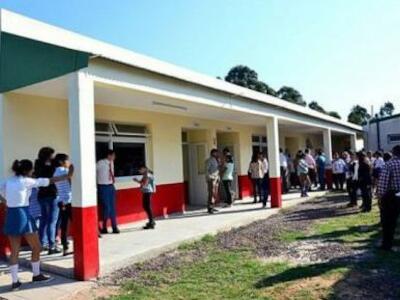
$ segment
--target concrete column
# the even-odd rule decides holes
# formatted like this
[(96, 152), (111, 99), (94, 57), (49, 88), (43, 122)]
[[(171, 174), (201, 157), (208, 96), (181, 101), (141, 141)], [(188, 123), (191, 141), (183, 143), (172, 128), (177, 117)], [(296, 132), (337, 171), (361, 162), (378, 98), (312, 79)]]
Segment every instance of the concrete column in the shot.
[(281, 184), (280, 164), (279, 155), (279, 138), (278, 119), (275, 117), (271, 117), (266, 120), (267, 141), (268, 145), (269, 171), (270, 183), (271, 207), (282, 207)]
[(324, 152), (326, 156), (327, 161), (326, 162), (326, 167), (325, 172), (326, 182), (328, 189), (332, 189), (333, 178), (332, 177), (332, 144), (331, 131), (329, 128), (323, 130), (323, 146)]
[(81, 70), (70, 75), (69, 82), (68, 96), (69, 100), (69, 118), (71, 157), (75, 167), (75, 171), (72, 182), (72, 209), (74, 224), (74, 273), (76, 278), (80, 280), (87, 280), (98, 277), (99, 271), (98, 223), (97, 212), (96, 170), (95, 163), (95, 130), (94, 126), (95, 122), (94, 111), (94, 85), (86, 70)]
[(331, 135), (331, 131), (329, 128), (323, 130), (323, 147), (327, 160), (328, 158), (329, 164), (332, 160), (332, 142)]
[(357, 147), (357, 137), (355, 133), (353, 134), (351, 134), (350, 137), (350, 147), (352, 151), (356, 151), (358, 150)]

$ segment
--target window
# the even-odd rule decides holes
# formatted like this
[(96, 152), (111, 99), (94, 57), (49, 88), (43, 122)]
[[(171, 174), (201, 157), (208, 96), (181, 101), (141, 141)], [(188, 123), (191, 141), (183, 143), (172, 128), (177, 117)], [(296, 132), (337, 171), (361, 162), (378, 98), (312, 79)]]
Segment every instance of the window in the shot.
[(146, 164), (147, 154), (146, 156), (147, 131), (145, 126), (109, 123), (100, 123), (96, 123), (96, 156), (97, 160), (104, 158), (108, 149), (114, 150), (116, 154), (116, 159), (114, 164), (115, 172), (115, 176), (118, 177), (131, 176), (138, 175), (138, 169), (141, 164)]
[(400, 134), (388, 134), (387, 138), (388, 140), (388, 144), (400, 143)]
[(267, 137), (265, 136), (252, 135), (252, 146), (253, 154), (256, 153), (262, 152), (263, 153), (267, 153)]

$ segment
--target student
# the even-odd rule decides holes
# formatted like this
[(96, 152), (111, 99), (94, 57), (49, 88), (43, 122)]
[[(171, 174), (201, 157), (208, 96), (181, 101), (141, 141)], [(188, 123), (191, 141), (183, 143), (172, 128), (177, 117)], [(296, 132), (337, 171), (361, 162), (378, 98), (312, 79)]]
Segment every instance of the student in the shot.
[(372, 170), (371, 163), (367, 156), (365, 152), (359, 152), (357, 153), (359, 165), (358, 172), (358, 186), (361, 191), (362, 199), (362, 212), (371, 212), (372, 192)]
[(308, 165), (305, 159), (306, 155), (302, 153), (299, 158), (298, 164), (297, 167), (297, 171), (299, 178), (301, 189), (301, 197), (308, 197), (309, 185), (310, 187), (311, 183), (309, 177), (309, 170)]
[(262, 181), (263, 206), (264, 208), (266, 207), (269, 195), (269, 164), (267, 158), (267, 157), (264, 153), (260, 153), (260, 159), (261, 161), (264, 174)]
[(346, 164), (343, 159), (339, 157), (339, 155), (336, 151), (334, 154), (334, 158), (332, 164), (332, 168), (333, 178), (336, 190), (340, 190), (343, 191), (343, 188), (345, 180), (345, 176)]
[(218, 211), (214, 206), (218, 196), (220, 180), (219, 167), (220, 169), (219, 160), (219, 154), (217, 149), (212, 149), (210, 152), (210, 157), (205, 161), (206, 177), (208, 195), (207, 204), (207, 213), (212, 214)]
[(323, 150), (318, 150), (318, 156), (316, 160), (317, 171), (318, 175), (319, 187), (321, 191), (324, 191), (326, 187), (325, 178), (326, 157), (322, 151)]
[[(48, 186), (39, 188), (38, 195), (38, 201), (41, 207), (41, 216), (39, 230), (39, 234), (43, 249), (48, 250), (48, 255), (61, 253), (61, 250), (56, 247), (56, 232), (59, 210), (56, 199), (57, 195), (56, 187), (53, 183)], [(39, 150), (37, 161), (35, 161), (34, 170), (34, 176), (38, 178), (51, 178), (53, 175), (55, 170), (53, 162), (54, 154), (54, 149), (50, 147), (44, 147)]]
[(287, 173), (287, 158), (282, 149), (280, 147), (279, 152), (280, 152), (279, 155), (280, 167), (281, 175), (282, 189), (282, 193), (284, 194), (288, 193), (289, 189), (287, 179), (288, 174)]
[(232, 198), (232, 185), (234, 168), (234, 164), (232, 156), (229, 154), (225, 154), (224, 158), (226, 159), (222, 168), (222, 182), (226, 198), (226, 204), (229, 208), (233, 203)]
[(305, 149), (305, 160), (308, 166), (309, 178), (311, 183), (310, 187), (310, 189), (313, 184), (316, 185), (316, 162), (314, 158), (311, 154), (309, 148)]
[(378, 181), (379, 177), (379, 176), (385, 164), (385, 162), (383, 158), (383, 153), (379, 151), (376, 151), (374, 155), (375, 159), (373, 165), (372, 164), (373, 170), (373, 184), (375, 187)]
[(40, 282), (49, 281), (51, 278), (40, 273), (40, 259), (41, 245), (37, 231), (37, 227), (32, 217), (29, 212), (29, 199), (33, 188), (46, 187), (58, 181), (63, 180), (71, 176), (72, 172), (66, 176), (49, 178), (32, 178), (33, 170), (33, 165), (31, 161), (25, 159), (20, 161), (16, 160), (13, 164), (12, 169), (15, 175), (1, 182), (0, 183), (0, 195), (6, 200), (7, 210), (4, 228), (4, 232), (9, 238), (11, 249), (11, 254), (9, 259), (12, 282), (12, 290), (18, 290), (21, 285), (18, 276), (18, 265), (19, 251), (22, 237), (24, 237), (32, 249), (31, 263), (33, 276), (31, 282)]
[[(61, 243), (63, 247), (63, 255), (65, 256), (73, 253), (67, 251), (69, 250), (68, 237), (68, 224), (72, 218), (72, 210), (71, 206), (72, 198), (71, 183), (69, 179), (65, 179), (67, 180), (60, 181), (55, 184), (57, 189), (57, 201), (59, 206), (60, 212), (60, 219), (61, 239)], [(61, 153), (56, 155), (54, 161), (55, 161), (56, 169), (54, 175), (54, 177), (64, 176), (68, 175), (71, 164), (69, 160), (69, 155)]]
[(108, 219), (111, 219), (112, 231), (115, 234), (119, 234), (120, 232), (117, 225), (116, 214), (115, 194), (116, 194), (114, 185), (115, 181), (114, 170), (114, 163), (116, 156), (114, 150), (108, 150), (105, 157), (97, 162), (96, 168), (97, 176), (98, 192), (98, 196), (99, 200), (102, 205), (103, 220), (102, 225), (101, 233), (106, 234), (108, 233), (107, 224)]
[(135, 177), (133, 180), (140, 184), (140, 188), (142, 193), (142, 204), (145, 211), (148, 217), (148, 223), (142, 229), (155, 229), (155, 223), (151, 206), (151, 199), (153, 194), (156, 190), (155, 184), (154, 177), (153, 173), (144, 165), (139, 168), (139, 172), (142, 176), (142, 180), (137, 180)]
[(254, 203), (257, 203), (257, 196), (259, 196), (259, 200), (261, 203), (262, 199), (262, 182), (264, 175), (264, 173), (263, 166), (257, 153), (254, 153), (252, 157), (251, 161), (249, 165), (248, 173), (249, 177), (251, 180), (253, 188)]

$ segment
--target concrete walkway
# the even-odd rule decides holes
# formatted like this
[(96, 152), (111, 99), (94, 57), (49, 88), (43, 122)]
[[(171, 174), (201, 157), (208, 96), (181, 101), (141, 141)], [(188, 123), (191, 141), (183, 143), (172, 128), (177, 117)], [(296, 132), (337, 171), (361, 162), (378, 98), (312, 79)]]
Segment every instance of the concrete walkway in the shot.
[[(205, 213), (205, 209), (194, 209), (181, 214), (175, 214), (167, 218), (158, 220), (155, 230), (146, 231), (141, 229), (144, 222), (135, 223), (121, 226), (121, 234), (117, 235), (109, 234), (100, 239), (101, 276), (105, 276), (113, 271), (130, 264), (148, 259), (175, 247), (181, 243), (197, 239), (207, 234), (212, 234), (232, 228), (246, 225), (254, 221), (266, 218), (278, 212), (280, 209), (261, 209), (261, 204), (253, 204), (250, 198), (242, 201), (237, 201), (233, 207), (221, 209), (218, 213), (211, 215)], [(9, 299), (38, 299), (42, 300), (53, 299), (61, 299), (90, 286), (91, 282), (77, 282), (65, 277), (72, 277), (73, 257), (51, 256), (44, 255), (42, 259), (42, 269), (60, 275), (56, 277), (54, 281), (44, 285), (38, 285), (26, 284), (23, 290), (11, 293), (7, 292), (10, 282), (9, 276), (4, 263), (0, 268), (0, 296)], [(284, 195), (283, 207), (289, 207), (304, 201), (308, 198), (298, 198), (299, 193)], [(31, 275), (25, 271), (20, 275), (23, 282), (29, 281)], [(311, 197), (323, 196), (325, 192), (312, 192)], [(22, 253), (23, 261), (28, 262), (29, 252)]]

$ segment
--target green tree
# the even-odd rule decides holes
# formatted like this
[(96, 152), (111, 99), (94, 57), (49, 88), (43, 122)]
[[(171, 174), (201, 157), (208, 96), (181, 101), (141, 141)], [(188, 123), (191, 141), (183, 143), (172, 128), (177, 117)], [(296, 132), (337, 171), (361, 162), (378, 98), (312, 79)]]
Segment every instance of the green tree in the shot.
[(309, 103), (308, 106), (309, 108), (317, 111), (322, 113), (326, 113), (325, 109), (321, 106), (317, 103), (319, 102), (313, 101)]
[(304, 101), (302, 96), (298, 91), (291, 87), (286, 86), (282, 86), (277, 92), (277, 96), (280, 98), (289, 102), (303, 106), (305, 106), (307, 105), (306, 101)]
[(246, 66), (242, 65), (238, 65), (230, 69), (229, 73), (225, 77), (226, 81), (237, 85), (257, 91), (262, 93), (267, 94), (274, 96), (276, 95), (276, 91), (269, 86), (263, 82), (258, 80), (258, 74), (252, 69)]
[(276, 91), (265, 83), (261, 81), (258, 81), (255, 86), (255, 90), (262, 93), (268, 94), (274, 96), (276, 96)]
[(386, 102), (385, 102), (383, 106), (381, 106), (379, 113), (380, 116), (382, 117), (391, 116), (393, 113), (395, 109), (395, 108), (392, 102), (388, 101)]
[(255, 90), (256, 85), (258, 81), (258, 74), (253, 70), (246, 66), (242, 65), (239, 65), (232, 68), (231, 68), (227, 75), (225, 76), (225, 80), (231, 83), (244, 87)]
[(338, 119), (341, 119), (341, 116), (339, 115), (340, 114), (334, 111), (330, 111), (328, 112), (327, 113), (327, 114)]
[(371, 117), (366, 108), (363, 107), (359, 105), (356, 105), (355, 107), (354, 105), (349, 115), (348, 116), (348, 122), (349, 122), (360, 125), (365, 125), (367, 122)]

